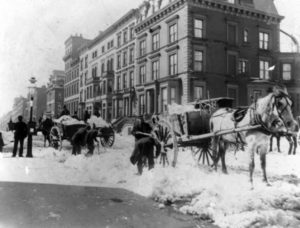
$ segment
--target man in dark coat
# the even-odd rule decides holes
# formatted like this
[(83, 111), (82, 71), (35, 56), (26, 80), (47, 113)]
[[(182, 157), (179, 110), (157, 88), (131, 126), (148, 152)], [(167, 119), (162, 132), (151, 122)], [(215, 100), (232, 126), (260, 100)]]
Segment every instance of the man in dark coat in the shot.
[(93, 155), (93, 154), (95, 147), (94, 142), (98, 142), (97, 143), (99, 146), (99, 141), (97, 139), (98, 134), (98, 130), (96, 129), (91, 129), (93, 130), (89, 130), (87, 133), (86, 141), (87, 145), (88, 151), (87, 155), (90, 156), (88, 155)]
[[(150, 134), (152, 130), (152, 126), (147, 122), (145, 121), (146, 117), (146, 115), (143, 116), (142, 116), (138, 119), (136, 119), (136, 120), (133, 127), (131, 134), (135, 137), (135, 141), (137, 141), (142, 138), (147, 137), (149, 136), (147, 134)], [(146, 134), (142, 134), (145, 133), (147, 133)]]
[(18, 116), (18, 122), (15, 124), (14, 129), (15, 130), (14, 135), (14, 142), (13, 155), (11, 156), (15, 157), (17, 152), (18, 147), (18, 143), (20, 142), (19, 155), (19, 157), (23, 157), (23, 148), (24, 140), (27, 136), (28, 132), (28, 130), (27, 126), (25, 122), (23, 122), (23, 118), (22, 116)]
[(85, 110), (84, 115), (84, 120), (85, 124), (90, 117), (89, 111), (87, 110)]
[(86, 126), (86, 127), (81, 128), (72, 136), (71, 143), (73, 147), (72, 150), (72, 155), (82, 154), (81, 153), (81, 147), (86, 145), (86, 138), (88, 130), (90, 130), (90, 126)]
[(47, 116), (45, 120), (43, 121), (42, 122), (40, 127), (43, 135), (44, 135), (44, 148), (46, 145), (46, 141), (48, 141), (50, 146), (51, 141), (50, 143), (50, 134), (51, 128), (52, 128), (54, 124), (51, 118)]
[(148, 160), (148, 168), (149, 170), (153, 168), (154, 168), (154, 145), (156, 148), (156, 154), (155, 158), (157, 158), (159, 155), (161, 151), (161, 146), (160, 144), (155, 138), (151, 137), (143, 137), (136, 142), (134, 150), (130, 158), (130, 160), (133, 165), (137, 164), (138, 174), (141, 175), (143, 171), (143, 167), (146, 159)]
[(65, 104), (63, 107), (63, 111), (61, 112), (60, 117), (64, 115), (70, 115), (70, 112), (67, 108)]

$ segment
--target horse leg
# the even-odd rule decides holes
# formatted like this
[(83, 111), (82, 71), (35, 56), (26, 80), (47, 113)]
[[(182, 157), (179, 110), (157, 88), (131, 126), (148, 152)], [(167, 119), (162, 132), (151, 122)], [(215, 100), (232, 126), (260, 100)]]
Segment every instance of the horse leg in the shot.
[(219, 152), (221, 159), (222, 167), (222, 171), (224, 174), (228, 174), (226, 165), (225, 161), (225, 157), (226, 149), (227, 147), (225, 142), (224, 141), (220, 141), (219, 148)]
[(219, 153), (218, 149), (219, 150), (218, 146), (220, 141), (219, 138), (220, 137), (212, 137), (212, 153), (213, 165), (215, 169), (215, 171), (217, 171), (217, 167), (219, 158)]
[(266, 153), (267, 151), (265, 147), (261, 147), (263, 148), (260, 148), (260, 158), (261, 166), (263, 173), (263, 181), (268, 185), (266, 186), (271, 186), (268, 182), (266, 172)]
[(296, 136), (292, 136), (292, 138), (294, 146), (293, 155), (297, 154), (296, 153), (297, 145), (297, 140)]
[(250, 144), (248, 150), (250, 154), (249, 153), (250, 158), (249, 165), (249, 174), (251, 186), (252, 190), (254, 188), (253, 183), (253, 174), (255, 166), (254, 155), (255, 157), (255, 149), (253, 145), (250, 146)]
[(293, 145), (292, 138), (288, 136), (286, 137), (289, 143), (289, 150), (288, 155), (291, 155), (292, 153)]

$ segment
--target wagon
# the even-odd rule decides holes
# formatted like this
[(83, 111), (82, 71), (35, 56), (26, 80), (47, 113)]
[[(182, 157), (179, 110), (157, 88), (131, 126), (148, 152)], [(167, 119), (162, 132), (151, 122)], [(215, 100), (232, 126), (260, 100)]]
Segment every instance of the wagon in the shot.
[[(71, 140), (73, 136), (79, 129), (87, 126), (89, 124), (87, 124), (82, 121), (75, 121), (66, 123), (66, 122), (59, 120), (54, 120), (55, 125), (51, 128), (50, 133), (50, 145), (56, 149), (62, 150), (62, 144), (63, 140), (66, 140), (71, 141)], [(98, 132), (98, 136), (100, 139), (101, 145), (105, 147), (111, 147), (113, 144), (115, 139), (115, 135), (113, 130), (111, 126), (107, 127), (97, 127)], [(67, 119), (70, 120), (70, 118)]]
[[(190, 148), (194, 157), (198, 163), (208, 164), (212, 163), (212, 159), (213, 155), (212, 151), (211, 138), (217, 135), (232, 133), (250, 129), (230, 129), (227, 131), (210, 133), (209, 121), (212, 114), (219, 108), (232, 108), (234, 99), (227, 97), (221, 97), (219, 98), (215, 98), (193, 102), (186, 105), (174, 105), (170, 106), (167, 115), (162, 115), (154, 132), (159, 141), (164, 144), (165, 149), (166, 147), (173, 148), (174, 154), (173, 166), (177, 165), (176, 164), (178, 152), (178, 147)], [(253, 129), (259, 127), (253, 125)]]

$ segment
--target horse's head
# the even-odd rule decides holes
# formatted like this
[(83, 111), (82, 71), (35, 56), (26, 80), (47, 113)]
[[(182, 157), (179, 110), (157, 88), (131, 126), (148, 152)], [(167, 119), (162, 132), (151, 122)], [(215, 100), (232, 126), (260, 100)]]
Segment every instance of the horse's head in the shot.
[(278, 87), (274, 87), (273, 92), (264, 98), (262, 98), (263, 103), (260, 103), (262, 108), (260, 109), (261, 113), (260, 113), (262, 121), (268, 129), (274, 132), (279, 132), (298, 131), (298, 125), (293, 116), (292, 111), (292, 102), (286, 90)]

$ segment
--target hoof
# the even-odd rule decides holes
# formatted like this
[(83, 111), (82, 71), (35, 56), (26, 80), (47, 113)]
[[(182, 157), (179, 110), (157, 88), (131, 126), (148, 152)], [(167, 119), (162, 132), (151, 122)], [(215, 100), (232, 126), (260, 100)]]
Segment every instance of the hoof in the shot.
[(227, 170), (226, 170), (222, 170), (223, 174), (226, 174), (227, 176), (228, 172)]

